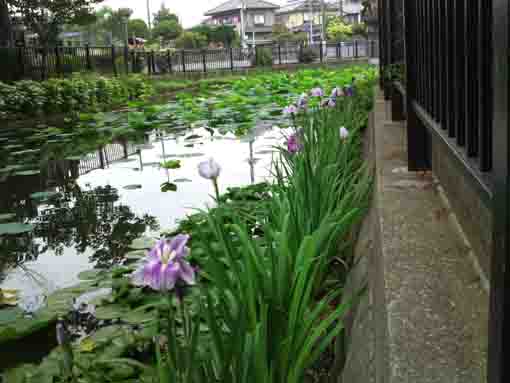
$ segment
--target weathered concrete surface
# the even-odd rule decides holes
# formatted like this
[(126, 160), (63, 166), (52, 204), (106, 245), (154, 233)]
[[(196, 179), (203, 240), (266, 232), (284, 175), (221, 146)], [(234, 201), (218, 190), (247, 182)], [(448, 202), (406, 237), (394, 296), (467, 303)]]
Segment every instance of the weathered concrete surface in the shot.
[[(369, 226), (360, 237), (361, 244), (367, 235), (369, 245), (358, 244), (361, 258), (356, 273), (366, 264), (370, 293), (366, 300), (360, 303), (353, 326), (349, 333), (349, 347), (342, 383), (444, 383), (486, 382), (486, 356), (488, 297), (481, 285), (468, 254), (470, 250), (451, 219), (451, 212), (438, 193), (438, 183), (430, 173), (407, 173), (405, 128), (402, 124), (389, 122), (386, 103), (379, 96), (373, 116), (373, 138), (375, 143), (376, 181), (372, 211), (365, 226)], [(357, 276), (351, 283), (355, 289), (364, 285)]]

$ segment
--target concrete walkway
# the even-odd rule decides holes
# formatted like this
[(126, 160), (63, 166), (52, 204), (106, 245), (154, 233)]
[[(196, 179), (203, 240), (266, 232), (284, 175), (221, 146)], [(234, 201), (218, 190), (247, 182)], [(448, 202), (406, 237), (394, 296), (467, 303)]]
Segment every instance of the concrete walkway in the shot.
[(376, 174), (376, 183), (372, 211), (363, 228), (357, 250), (358, 266), (351, 276), (350, 291), (362, 288), (365, 279), (368, 283), (370, 294), (359, 304), (349, 335), (347, 361), (342, 383), (386, 382), (391, 383), (478, 383), (486, 382), (486, 369), (488, 298), (468, 254), (470, 250), (443, 195), (440, 186), (431, 173), (412, 173), (407, 171), (406, 130), (403, 124), (389, 121), (387, 105), (379, 94), (372, 118), (371, 128)]

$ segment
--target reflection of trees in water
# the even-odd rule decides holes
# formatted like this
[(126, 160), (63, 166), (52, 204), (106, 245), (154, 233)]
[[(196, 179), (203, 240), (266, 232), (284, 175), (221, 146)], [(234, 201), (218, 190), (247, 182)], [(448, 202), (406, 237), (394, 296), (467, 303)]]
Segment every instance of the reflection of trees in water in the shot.
[(121, 262), (130, 243), (145, 232), (149, 228), (154, 231), (159, 227), (156, 218), (148, 215), (141, 217), (136, 216), (127, 205), (115, 205), (119, 198), (118, 191), (110, 186), (98, 187), (93, 189), (83, 190), (74, 182), (70, 182), (61, 187), (61, 191), (50, 197), (47, 201), (36, 203), (29, 199), (16, 201), (11, 207), (18, 211), (18, 214), (27, 217), (36, 217), (32, 221), (36, 229), (31, 233), (18, 236), (12, 236), (0, 237), (0, 282), (5, 276), (5, 271), (25, 262), (36, 260), (38, 255), (50, 250), (57, 255), (63, 255), (65, 249), (74, 247), (78, 253), (83, 253), (88, 249), (92, 249), (91, 262), (97, 263), (97, 267), (104, 268), (112, 265)]
[(110, 186), (100, 187), (84, 191), (75, 184), (68, 185), (69, 189), (51, 199), (51, 206), (43, 211), (37, 219), (36, 236), (44, 239), (45, 247), (42, 251), (51, 250), (58, 255), (63, 254), (65, 248), (74, 247), (78, 253), (83, 253), (88, 248), (94, 249), (94, 253), (91, 257), (91, 261), (96, 262), (98, 267), (108, 267), (121, 261), (130, 243), (148, 229), (155, 230), (158, 226), (156, 218), (148, 215), (141, 217), (136, 216), (128, 206), (114, 204), (119, 200), (118, 191)]

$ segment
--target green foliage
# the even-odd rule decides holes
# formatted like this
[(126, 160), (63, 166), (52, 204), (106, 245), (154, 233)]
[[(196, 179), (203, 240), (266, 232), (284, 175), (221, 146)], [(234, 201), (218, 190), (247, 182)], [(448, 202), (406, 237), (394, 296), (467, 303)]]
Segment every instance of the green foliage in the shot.
[(405, 64), (403, 63), (393, 63), (385, 68), (384, 72), (384, 76), (385, 80), (390, 81), (396, 81), (400, 82), (405, 83), (406, 79), (405, 77), (406, 71)]
[(135, 37), (148, 38), (149, 36), (149, 30), (147, 25), (145, 21), (141, 19), (133, 19), (128, 21), (128, 36), (131, 37), (134, 35)]
[(327, 35), (329, 40), (337, 42), (345, 41), (347, 39), (351, 36), (353, 32), (352, 30), (352, 26), (345, 24), (342, 19), (337, 17), (331, 20), (328, 25), (327, 30)]
[(294, 33), (283, 24), (274, 24), (272, 32), (272, 40), (279, 44), (290, 42), (303, 42), (307, 40), (307, 33)]
[(153, 23), (154, 27), (158, 26), (161, 22), (166, 21), (174, 21), (178, 23), (179, 23), (179, 19), (177, 15), (171, 12), (171, 10), (165, 6), (163, 2), (162, 1), (160, 9), (153, 16)]
[(298, 59), (300, 63), (311, 63), (315, 61), (318, 57), (318, 53), (312, 48), (310, 47), (303, 47), (299, 52), (299, 54)]
[(99, 110), (109, 106), (122, 104), (132, 99), (144, 99), (152, 93), (152, 88), (143, 77), (134, 75), (119, 79), (93, 76), (82, 76), (78, 75), (67, 79), (51, 79), (43, 82), (29, 81), (21, 81), (11, 84), (0, 83), (0, 115), (13, 116), (18, 114), (33, 115), (40, 113), (63, 113)]
[(215, 43), (221, 43), (225, 46), (232, 46), (239, 40), (239, 36), (236, 30), (233, 26), (224, 25), (216, 26), (204, 25), (200, 25), (187, 30), (190, 32), (198, 33), (205, 36), (208, 44)]
[(356, 35), (366, 37), (368, 36), (368, 26), (364, 23), (356, 23), (351, 26), (352, 30), (352, 35)]
[(202, 34), (194, 32), (185, 31), (176, 39), (175, 43), (177, 48), (182, 49), (198, 49), (207, 46), (207, 37)]
[(268, 66), (272, 66), (273, 64), (273, 57), (272, 48), (262, 47), (257, 47), (256, 50), (255, 61), (254, 65), (262, 67)]
[(161, 38), (165, 41), (173, 40), (180, 36), (183, 30), (181, 26), (178, 21), (172, 20), (161, 20), (152, 30), (152, 34), (153, 38)]

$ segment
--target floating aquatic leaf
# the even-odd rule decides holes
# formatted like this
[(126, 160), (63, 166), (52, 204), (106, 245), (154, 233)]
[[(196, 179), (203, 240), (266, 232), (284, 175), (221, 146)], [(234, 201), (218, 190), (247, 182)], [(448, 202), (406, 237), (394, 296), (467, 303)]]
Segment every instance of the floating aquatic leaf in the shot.
[(93, 352), (95, 349), (97, 345), (95, 341), (90, 338), (86, 338), (82, 340), (79, 346), (79, 350), (86, 353)]
[(166, 183), (161, 184), (161, 191), (164, 192), (173, 192), (177, 191), (177, 185), (173, 183), (169, 182), (164, 182)]
[[(205, 155), (204, 153), (186, 153), (184, 154), (175, 154), (167, 155), (166, 157), (184, 158), (188, 158), (201, 157)], [(161, 156), (162, 158), (164, 157), (162, 156)]]
[(46, 191), (48, 192), (39, 192), (33, 193), (29, 196), (33, 199), (38, 200), (47, 200), (59, 194), (59, 193), (51, 191)]
[(128, 190), (133, 190), (142, 189), (142, 185), (140, 184), (133, 184), (131, 185), (127, 185), (123, 187), (123, 189)]
[(183, 146), (190, 148), (191, 148), (195, 146), (194, 144), (187, 144)]
[(104, 273), (104, 271), (102, 270), (86, 270), (88, 271), (84, 271), (78, 274), (78, 279), (82, 280), (83, 281), (94, 280)]
[(34, 226), (29, 224), (18, 223), (12, 222), (14, 223), (8, 223), (0, 224), (0, 235), (15, 235), (30, 232), (34, 230)]
[(156, 239), (151, 238), (147, 237), (142, 237), (134, 240), (129, 246), (129, 248), (136, 250), (149, 249), (153, 247), (156, 243)]
[(31, 176), (40, 174), (42, 172), (39, 170), (26, 170), (22, 171), (17, 171), (13, 174), (16, 176)]
[(161, 162), (161, 167), (167, 169), (177, 169), (181, 167), (181, 161), (179, 160), (169, 160), (162, 163)]
[(180, 179), (176, 179), (172, 182), (177, 183), (183, 183), (192, 182), (192, 180), (191, 179), (183, 178), (178, 178)]
[(16, 214), (12, 213), (6, 213), (4, 214), (0, 214), (0, 222), (4, 222), (9, 221), (16, 217)]
[(187, 137), (186, 136), (185, 140), (193, 140), (198, 139), (203, 137), (199, 135), (191, 135)]

